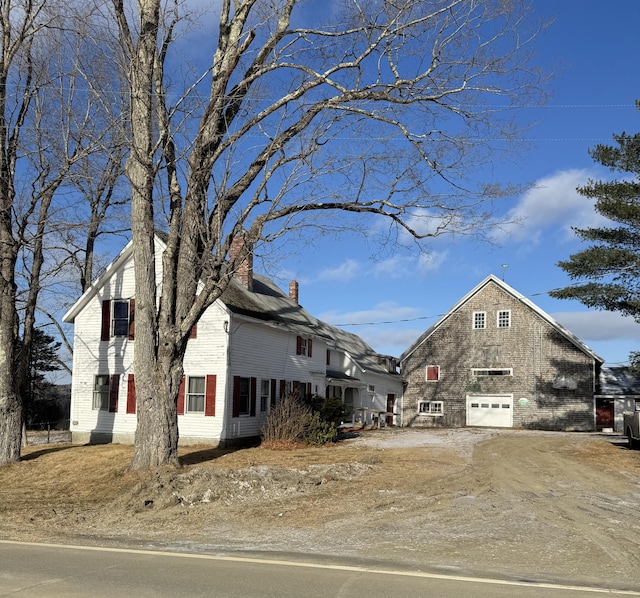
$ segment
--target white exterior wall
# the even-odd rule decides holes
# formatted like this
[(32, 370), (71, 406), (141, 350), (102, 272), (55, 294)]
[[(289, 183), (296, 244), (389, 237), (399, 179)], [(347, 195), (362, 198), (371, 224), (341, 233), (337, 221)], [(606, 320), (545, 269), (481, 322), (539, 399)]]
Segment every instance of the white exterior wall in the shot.
[[(133, 373), (133, 342), (124, 337), (114, 338), (107, 342), (100, 340), (102, 321), (102, 301), (108, 299), (128, 299), (134, 296), (134, 284), (133, 261), (129, 260), (118, 270), (113, 273), (107, 282), (76, 317), (74, 323), (74, 344), (70, 430), (73, 432), (113, 434), (114, 440), (119, 433), (133, 435), (136, 427), (135, 415), (126, 415), (127, 374)], [(97, 374), (120, 374), (118, 413), (92, 409), (94, 384), (94, 379)]]
[[(92, 433), (115, 441), (133, 442), (137, 421), (136, 414), (126, 414), (128, 375), (133, 373), (133, 358), (135, 342), (124, 337), (116, 337), (106, 341), (100, 341), (102, 320), (102, 301), (109, 299), (131, 299), (135, 292), (133, 260), (129, 259), (116, 271), (76, 317), (74, 323), (74, 347), (70, 428), (76, 437), (84, 441), (92, 440)], [(214, 417), (197, 414), (186, 414), (178, 417), (179, 431), (182, 443), (219, 441), (222, 437), (225, 407), (228, 335), (225, 331), (225, 323), (230, 319), (226, 309), (215, 303), (204, 314), (197, 326), (197, 337), (189, 341), (184, 362), (185, 376), (197, 376), (216, 375), (216, 404)], [(95, 376), (100, 374), (119, 374), (118, 411), (114, 413), (104, 410), (92, 409)], [(158, 276), (161, 270), (161, 257), (156, 259), (156, 272)]]
[[(277, 380), (276, 399), (281, 395), (280, 385), (282, 380), (289, 382), (311, 383), (313, 392), (320, 381), (324, 384), (324, 373), (321, 378), (316, 373), (325, 371), (326, 345), (313, 339), (311, 357), (296, 355), (296, 345), (297, 335), (283, 328), (239, 317), (234, 317), (230, 337), (230, 365), (228, 387), (228, 402), (227, 423), (230, 432), (229, 437), (257, 436), (270, 408), (264, 412), (260, 412), (260, 394), (261, 380)], [(232, 403), (233, 379), (236, 376), (247, 378), (256, 378), (256, 417), (247, 416), (232, 417)], [(319, 391), (325, 392), (323, 387)]]

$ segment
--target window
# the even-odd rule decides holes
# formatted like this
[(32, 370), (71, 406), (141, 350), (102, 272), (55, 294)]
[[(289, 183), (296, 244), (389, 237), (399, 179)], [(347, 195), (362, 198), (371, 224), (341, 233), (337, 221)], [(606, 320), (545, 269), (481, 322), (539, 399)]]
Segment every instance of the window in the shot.
[(200, 376), (196, 377), (190, 376), (188, 378), (187, 390), (186, 413), (204, 413), (205, 409), (205, 376)]
[(471, 371), (473, 375), (478, 376), (513, 376), (513, 368), (472, 368)]
[(112, 336), (128, 336), (129, 332), (129, 301), (113, 301), (112, 326)]
[(135, 299), (126, 300), (118, 299), (116, 300), (104, 300), (102, 303), (102, 320), (101, 341), (108, 341), (111, 337), (125, 338), (134, 340), (135, 326)]
[(369, 391), (367, 392), (374, 393), (375, 391), (375, 385), (368, 385), (367, 390)]
[(109, 375), (96, 375), (94, 380), (93, 403), (92, 408), (95, 410), (107, 410), (109, 406), (110, 384)]
[(216, 375), (207, 375), (205, 376), (193, 376), (183, 377), (179, 388), (177, 406), (177, 411), (178, 415), (193, 414), (197, 414), (209, 417), (215, 416), (216, 400)]
[(510, 314), (511, 314), (510, 310), (500, 310), (497, 314), (497, 328), (506, 328), (510, 327)]
[(262, 379), (261, 382), (260, 405), (260, 412), (267, 412), (267, 407), (270, 403), (271, 397), (271, 381), (268, 379), (266, 380)]
[(94, 377), (92, 408), (98, 410), (108, 411), (114, 413), (118, 411), (118, 399), (120, 374), (99, 374)]
[(418, 411), (420, 415), (443, 416), (443, 401), (420, 401), (418, 404)]
[(473, 312), (473, 329), (486, 329), (486, 312)]
[(296, 342), (296, 354), (309, 357), (312, 357), (312, 339), (304, 338), (298, 335)]
[(438, 381), (440, 377), (440, 371), (439, 366), (435, 365), (428, 365), (426, 368), (426, 381)]
[(239, 415), (250, 415), (250, 378), (240, 378), (239, 399)]

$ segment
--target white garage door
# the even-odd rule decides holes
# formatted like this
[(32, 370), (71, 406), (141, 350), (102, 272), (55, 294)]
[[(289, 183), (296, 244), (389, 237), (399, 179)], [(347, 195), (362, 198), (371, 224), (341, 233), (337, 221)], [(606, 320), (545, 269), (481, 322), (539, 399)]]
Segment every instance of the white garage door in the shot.
[(512, 427), (513, 398), (512, 395), (497, 395), (493, 396), (485, 395), (467, 395), (467, 426), (474, 426), (501, 427)]

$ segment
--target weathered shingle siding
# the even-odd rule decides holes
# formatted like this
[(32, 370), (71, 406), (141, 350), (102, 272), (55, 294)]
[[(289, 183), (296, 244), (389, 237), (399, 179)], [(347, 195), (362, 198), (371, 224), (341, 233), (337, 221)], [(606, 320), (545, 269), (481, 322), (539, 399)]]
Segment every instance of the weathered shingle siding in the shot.
[[(469, 394), (491, 395), (506, 394), (513, 396), (513, 426), (542, 429), (589, 430), (594, 428), (594, 361), (529, 307), (494, 284), (489, 283), (453, 313), (403, 363), (402, 372), (407, 384), (403, 400), (403, 426), (457, 427), (466, 425), (466, 399)], [(420, 400), (443, 401), (443, 416), (418, 415), (418, 404)], [(573, 376), (579, 385), (575, 391), (557, 390), (552, 387), (558, 372)], [(474, 377), (471, 368), (513, 368), (513, 376)], [(511, 327), (497, 328), (497, 312), (511, 310)], [(440, 365), (440, 381), (426, 382), (426, 365)], [(473, 313), (486, 311), (486, 329), (473, 330)], [(528, 406), (519, 406), (519, 400), (525, 398)]]

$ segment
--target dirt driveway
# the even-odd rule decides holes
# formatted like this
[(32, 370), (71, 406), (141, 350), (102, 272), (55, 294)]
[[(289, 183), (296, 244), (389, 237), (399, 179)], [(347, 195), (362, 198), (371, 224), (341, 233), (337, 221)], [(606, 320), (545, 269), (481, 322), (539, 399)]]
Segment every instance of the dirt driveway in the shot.
[[(0, 534), (11, 538), (133, 544), (178, 550), (249, 551), (274, 551), (372, 558), (419, 567), (442, 567), (449, 570), (542, 580), (573, 581), (640, 588), (640, 451), (629, 451), (623, 438), (589, 434), (464, 429), (427, 431), (389, 429), (368, 433), (333, 448), (274, 451), (251, 449), (215, 455), (208, 449), (185, 451), (183, 468), (161, 470), (144, 475), (124, 471), (130, 455), (130, 447), (72, 447), (64, 451), (39, 454), (0, 473)], [(56, 469), (56, 478), (49, 482), (50, 498), (30, 496), (30, 484), (43, 486), (43, 476)], [(64, 473), (64, 462), (76, 461), (72, 472)], [(22, 487), (12, 493), (12, 475)], [(64, 485), (64, 493), (56, 495), (55, 484)]]

